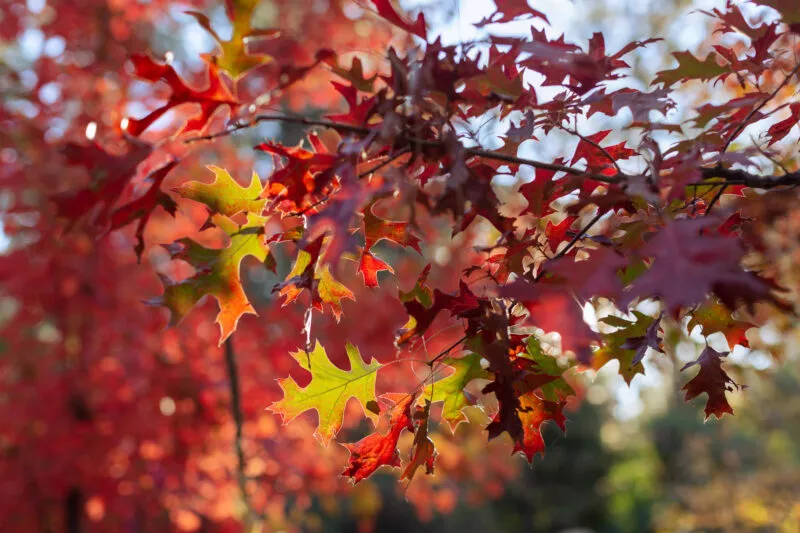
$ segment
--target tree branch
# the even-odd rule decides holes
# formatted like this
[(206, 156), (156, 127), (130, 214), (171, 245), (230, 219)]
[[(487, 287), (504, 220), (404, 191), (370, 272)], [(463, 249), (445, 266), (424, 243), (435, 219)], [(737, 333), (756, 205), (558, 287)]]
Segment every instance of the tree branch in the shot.
[(234, 446), (238, 461), (237, 468), (237, 480), (241, 494), (242, 499), (250, 517), (254, 514), (247, 490), (246, 485), (246, 462), (242, 445), (244, 417), (241, 405), (241, 393), (238, 370), (232, 341), (233, 335), (224, 342), (224, 351), (227, 370), (229, 381), (229, 385), (231, 400), (231, 410), (235, 426), (235, 431)]
[[(761, 176), (739, 169), (716, 167), (700, 167), (701, 180), (688, 185), (707, 185), (714, 184), (723, 186), (742, 185), (757, 189), (770, 189), (782, 186), (794, 186), (800, 184), (800, 170), (779, 176)], [(476, 157), (515, 164), (527, 165), (532, 167), (581, 177), (608, 184), (625, 183), (631, 176), (622, 172), (611, 175), (596, 173), (584, 169), (505, 154), (477, 147), (464, 149), (467, 156)], [(229, 135), (237, 131), (253, 127), (260, 122), (273, 121), (325, 127), (341, 132), (366, 135), (372, 132), (371, 128), (321, 119), (275, 114), (261, 114), (245, 122), (236, 123), (224, 130), (216, 133), (185, 139), (185, 143), (193, 143), (198, 141), (211, 140)], [(446, 144), (444, 140), (419, 138), (402, 136), (398, 139), (412, 145), (436, 148), (443, 148)], [(724, 181), (707, 181), (721, 177)]]

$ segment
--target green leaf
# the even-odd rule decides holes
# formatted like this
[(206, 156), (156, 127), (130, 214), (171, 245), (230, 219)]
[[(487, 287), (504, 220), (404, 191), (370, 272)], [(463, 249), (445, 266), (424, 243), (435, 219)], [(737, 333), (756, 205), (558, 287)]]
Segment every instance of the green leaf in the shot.
[(148, 303), (167, 307), (170, 311), (170, 326), (177, 325), (205, 295), (212, 295), (218, 300), (220, 310), (216, 320), (221, 330), (220, 345), (235, 330), (240, 317), (245, 314), (256, 314), (245, 293), (241, 283), (240, 264), (245, 257), (252, 256), (264, 263), (269, 251), (265, 241), (263, 228), (267, 218), (250, 213), (245, 224), (240, 226), (223, 214), (212, 215), (211, 222), (225, 232), (229, 238), (229, 245), (221, 249), (209, 249), (188, 238), (184, 238), (167, 247), (173, 259), (184, 260), (196, 269), (195, 275), (181, 282), (175, 282), (164, 275), (160, 277), (165, 290), (163, 296), (152, 299)]
[(471, 353), (461, 358), (445, 358), (441, 362), (453, 368), (454, 372), (446, 377), (427, 386), (421, 398), (432, 402), (444, 401), (442, 416), (449, 423), (451, 430), (455, 430), (459, 423), (466, 420), (466, 416), (462, 412), (463, 408), (474, 404), (475, 400), (469, 393), (464, 390), (468, 383), (475, 379), (490, 379), (492, 375), (481, 367), (481, 356), (475, 353)]
[(593, 353), (592, 366), (597, 371), (613, 359), (619, 362), (619, 373), (629, 385), (634, 377), (638, 374), (644, 374), (644, 367), (640, 360), (634, 363), (637, 353), (637, 348), (626, 348), (629, 340), (636, 340), (646, 337), (649, 328), (655, 320), (654, 318), (634, 310), (635, 320), (631, 321), (615, 316), (604, 317), (599, 321), (620, 329), (611, 333), (602, 335), (603, 343), (599, 349)]
[(667, 88), (679, 82), (691, 80), (699, 80), (706, 81), (725, 74), (731, 74), (730, 67), (720, 65), (716, 60), (717, 55), (713, 53), (709, 54), (706, 58), (701, 61), (689, 52), (674, 52), (673, 56), (678, 60), (679, 64), (675, 69), (662, 71), (658, 72), (654, 83), (664, 83)]
[(528, 392), (538, 389), (543, 399), (552, 402), (558, 402), (576, 394), (573, 388), (563, 376), (572, 366), (564, 367), (560, 365), (557, 358), (545, 353), (537, 336), (531, 335), (527, 340), (526, 344), (527, 350), (518, 356), (534, 361), (535, 365), (534, 371), (520, 387)]
[(225, 169), (211, 165), (206, 167), (215, 174), (215, 181), (209, 184), (197, 181), (187, 182), (175, 189), (183, 197), (207, 205), (213, 212), (222, 214), (230, 217), (242, 211), (259, 214), (263, 211), (267, 199), (258, 199), (264, 189), (258, 176), (254, 171), (249, 187), (245, 188), (238, 184)]
[[(283, 416), (283, 422), (287, 423), (303, 412), (310, 410), (317, 410), (319, 421), (315, 435), (325, 446), (329, 445), (341, 427), (345, 408), (349, 398), (356, 398), (364, 408), (376, 401), (375, 390), (377, 371), (383, 366), (373, 358), (369, 364), (365, 364), (357, 348), (348, 343), (346, 349), (350, 364), (350, 370), (346, 371), (339, 368), (330, 361), (324, 349), (318, 341), (312, 352), (298, 351), (291, 354), (302, 368), (310, 372), (313, 378), (305, 388), (301, 388), (292, 377), (277, 380), (284, 393), (283, 399), (272, 404), (268, 409)], [(376, 422), (378, 416), (368, 409), (364, 409), (366, 416)]]
[(275, 30), (256, 29), (252, 27), (252, 21), (253, 13), (261, 0), (234, 0), (229, 3), (227, 13), (232, 25), (232, 37), (228, 40), (223, 40), (212, 27), (210, 19), (205, 14), (194, 11), (189, 11), (185, 13), (193, 17), (214, 39), (219, 44), (222, 54), (203, 54), (204, 59), (226, 72), (235, 80), (252, 68), (272, 60), (269, 56), (262, 54), (250, 54), (247, 50), (245, 39), (254, 38), (278, 37), (279, 32)]
[(319, 249), (311, 253), (305, 250), (300, 250), (292, 269), (283, 283), (278, 286), (279, 294), (285, 298), (284, 305), (291, 303), (306, 289), (310, 289), (313, 308), (323, 312), (323, 304), (328, 304), (337, 322), (341, 319), (342, 311), (341, 300), (346, 299), (356, 300), (353, 293), (343, 284), (336, 280), (330, 272), (328, 263), (320, 265), (319, 256)]

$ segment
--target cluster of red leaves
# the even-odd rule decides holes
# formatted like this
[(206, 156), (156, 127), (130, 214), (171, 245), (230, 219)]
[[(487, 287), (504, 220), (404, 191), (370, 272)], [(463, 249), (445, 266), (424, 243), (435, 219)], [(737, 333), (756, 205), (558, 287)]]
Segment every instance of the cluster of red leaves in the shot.
[[(750, 46), (741, 53), (720, 44), (702, 61), (686, 51), (674, 54), (679, 66), (659, 73), (648, 90), (614, 89), (627, 75), (626, 56), (657, 40), (635, 41), (609, 55), (603, 35), (596, 32), (584, 47), (533, 27), (529, 38), (488, 35), (487, 43), (447, 45), (429, 38), (424, 15), (411, 20), (388, 0), (371, 0), (374, 13), (419, 47), (387, 48), (368, 79), (360, 58), (345, 67), (334, 48), (311, 49), (275, 30), (253, 28), (256, 1), (227, 2), (233, 37), (224, 42), (202, 12), (189, 13), (219, 44), (219, 51), (204, 55), (207, 85), (184, 82), (171, 64), (133, 54), (133, 77), (168, 85), (167, 102), (141, 118), (125, 117), (119, 127), (128, 149), (122, 156), (97, 144), (66, 146), (67, 162), (87, 169), (91, 183), (50, 197), (66, 225), (106, 233), (136, 222), (136, 254), (161, 262), (163, 294), (148, 301), (169, 308), (172, 325), (201, 316), (191, 311), (210, 295), (219, 305), (220, 343), (229, 338), (245, 314), (256, 314), (256, 293), (246, 290), (245, 259), (264, 271), (289, 270), (285, 278), (266, 287), (286, 304), (304, 304), (303, 320), (283, 320), (274, 305), (259, 320), (289, 331), (300, 348), (293, 358), (312, 378), (302, 388), (293, 377), (279, 381), (285, 396), (270, 407), (287, 421), (310, 409), (318, 412), (317, 434), (327, 444), (342, 427), (348, 400), (356, 397), (367, 416), (387, 426), (347, 446), (351, 458), (343, 473), (357, 483), (383, 466), (403, 466), (398, 446), (405, 431), (413, 434), (410, 456), (401, 477), (410, 481), (421, 467), (433, 474), (437, 453), (429, 435), (438, 414), (453, 428), (468, 418), (462, 410), (473, 405), (489, 410), (488, 438), (505, 434), (529, 461), (546, 449), (540, 428), (547, 422), (566, 430), (564, 409), (576, 396), (575, 374), (615, 360), (628, 383), (641, 372), (646, 354), (670, 349), (662, 330), (666, 323), (682, 331), (700, 324), (704, 337), (722, 332), (729, 344), (747, 346), (746, 331), (758, 305), (788, 310), (758, 255), (766, 249), (737, 210), (739, 199), (758, 188), (763, 205), (800, 183), (800, 173), (787, 170), (773, 152), (797, 124), (797, 103), (789, 103), (789, 117), (775, 122), (781, 90), (798, 78), (794, 59), (800, 10), (789, 3), (759, 1), (775, 9), (775, 22), (748, 22), (737, 5), (711, 12), (720, 32), (745, 35)], [(267, 140), (254, 147), (274, 157), (271, 173), (244, 187), (224, 169), (213, 167), (215, 182), (192, 181), (171, 189), (163, 184), (190, 167), (195, 152), (211, 149), (234, 133), (268, 120), (319, 128), (294, 147)], [(313, 312), (340, 319), (352, 310), (359, 323), (386, 312), (407, 321), (394, 332), (382, 322), (360, 347), (374, 349), (365, 363), (357, 347), (347, 344), (348, 371), (311, 340), (324, 336)], [(274, 112), (270, 103), (313, 81), (320, 71), (332, 73), (334, 92), (344, 98), (347, 110), (316, 118)], [(685, 385), (687, 400), (706, 393), (706, 416), (733, 412), (726, 395), (739, 387), (722, 367), (722, 354), (708, 347), (694, 363), (700, 372)], [(43, 329), (55, 315), (64, 353), (58, 357), (83, 372), (82, 332), (93, 322), (64, 315), (55, 305), (36, 308), (40, 316), (13, 319)], [(672, 91), (701, 82), (742, 92), (696, 106), (687, 134), (667, 117), (675, 105)], [(202, 236), (160, 238), (168, 257), (147, 246), (146, 232), (159, 206), (167, 210), (160, 229), (179, 227), (178, 205), (203, 214)], [(623, 141), (610, 143), (611, 129), (584, 135), (576, 129), (595, 113), (614, 115), (626, 108), (632, 116)], [(552, 162), (522, 157), (521, 143), (568, 137), (576, 142)], [(505, 0), (479, 28), (528, 17), (543, 26), (548, 18), (525, 4)], [(516, 188), (526, 207), (515, 209), (499, 192), (496, 176), (517, 175), (523, 164), (537, 169), (533, 180)], [(471, 125), (491, 115), (513, 120), (511, 127), (497, 126), (503, 147), (484, 149)], [(423, 365), (426, 376), (394, 381), (400, 391), (376, 395), (377, 376), (395, 375), (403, 365)], [(92, 271), (84, 284), (56, 291), (69, 298), (120, 280), (120, 269), (112, 268), (107, 280)], [(238, 482), (247, 511), (267, 505), (249, 492), (243, 453), (239, 453)], [(48, 300), (44, 294), (17, 275), (11, 297), (20, 302)], [(80, 392), (68, 391), (66, 403), (77, 421), (96, 416)], [(200, 110), (165, 137), (155, 122), (190, 109)], [(461, 329), (439, 352), (425, 351), (443, 324)], [(232, 398), (237, 435), (243, 430), (238, 395), (253, 403), (259, 394), (233, 387)], [(761, 145), (738, 148), (735, 143), (751, 125), (765, 129)], [(365, 287), (381, 294), (380, 309), (370, 309), (348, 261), (353, 260)], [(82, 252), (100, 260), (120, 253), (108, 238)], [(203, 398), (169, 390), (162, 397), (187, 401), (187, 426)], [(328, 329), (330, 345), (355, 332), (343, 323)], [(390, 273), (407, 287), (409, 262), (414, 270), (411, 290), (388, 290)], [(169, 472), (147, 473), (149, 483), (180, 485)], [(607, 310), (595, 325), (584, 320), (586, 305)], [(133, 322), (101, 342), (128, 342)], [(9, 270), (32, 251), (24, 246), (6, 257)], [(412, 261), (402, 262), (403, 253), (387, 242), (416, 251)], [(221, 108), (229, 108), (230, 118), (224, 126), (215, 120)], [(145, 321), (160, 320), (140, 307), (133, 314)], [(290, 350), (267, 337), (246, 340)], [(179, 469), (190, 459), (174, 444)], [(653, 302), (664, 308), (658, 315), (645, 314)], [(769, 175), (768, 166), (784, 169), (783, 175)], [(28, 444), (15, 440), (10, 446), (17, 451)], [(49, 274), (57, 255), (47, 254)], [(28, 350), (25, 338), (14, 350)], [(237, 167), (234, 155), (224, 165)]]

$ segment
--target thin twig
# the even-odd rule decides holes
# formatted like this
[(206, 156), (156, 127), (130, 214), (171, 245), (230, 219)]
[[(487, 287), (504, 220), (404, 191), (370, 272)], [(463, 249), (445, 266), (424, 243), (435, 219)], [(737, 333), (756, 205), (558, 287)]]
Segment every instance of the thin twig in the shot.
[(577, 136), (582, 141), (592, 146), (598, 150), (612, 163), (616, 170), (618, 175), (623, 173), (616, 160), (607, 150), (598, 143), (583, 135), (576, 130), (578, 129), (570, 129), (560, 124), (561, 129), (567, 132)]
[(448, 354), (462, 343), (468, 338), (464, 335), (447, 348), (443, 350), (438, 354), (434, 358), (427, 362), (428, 365), (432, 367), (437, 361)]
[(719, 189), (709, 203), (706, 209), (705, 214), (706, 216), (710, 215), (711, 211), (720, 199), (727, 187), (727, 185), (722, 185)]
[(371, 168), (358, 174), (358, 178), (360, 179), (369, 175), (390, 164), (402, 156), (409, 152), (409, 148), (405, 147), (390, 156), (385, 160)]
[(552, 258), (549, 260), (552, 261), (564, 257), (587, 233), (602, 217), (604, 213), (598, 212), (574, 237), (570, 240), (565, 248), (564, 248)]
[(783, 87), (787, 85), (792, 77), (800, 71), (800, 62), (799, 61), (792, 70), (776, 88), (759, 105), (755, 106), (737, 126), (729, 137), (720, 153), (720, 156), (726, 152), (730, 145), (741, 133), (749, 124), (749, 122), (766, 104), (774, 98)]

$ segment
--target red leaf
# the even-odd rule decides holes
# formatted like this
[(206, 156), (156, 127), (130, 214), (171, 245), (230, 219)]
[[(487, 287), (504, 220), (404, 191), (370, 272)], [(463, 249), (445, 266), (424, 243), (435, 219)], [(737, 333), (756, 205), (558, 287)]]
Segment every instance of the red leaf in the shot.
[(137, 239), (135, 250), (138, 259), (141, 260), (141, 256), (144, 250), (144, 240), (143, 235), (145, 227), (156, 207), (160, 205), (174, 216), (177, 205), (170, 197), (161, 191), (160, 187), (162, 182), (179, 162), (173, 161), (151, 173), (148, 178), (152, 183), (147, 192), (140, 197), (122, 206), (114, 211), (111, 216), (109, 230), (115, 230), (125, 226), (139, 219), (135, 235)]
[(706, 419), (712, 415), (721, 418), (725, 412), (733, 415), (733, 410), (727, 400), (725, 393), (729, 391), (733, 391), (742, 387), (733, 381), (721, 367), (721, 358), (725, 357), (728, 353), (719, 353), (707, 346), (700, 356), (696, 361), (686, 364), (681, 371), (698, 364), (700, 368), (698, 373), (693, 379), (686, 383), (682, 389), (686, 391), (685, 400), (689, 401), (701, 394), (706, 393), (708, 398), (705, 408)]
[(649, 240), (641, 251), (642, 255), (653, 257), (652, 266), (631, 285), (628, 292), (618, 303), (624, 309), (636, 298), (662, 298), (671, 314), (676, 315), (682, 307), (691, 306), (704, 301), (708, 294), (715, 293), (729, 309), (735, 309), (737, 302), (743, 301), (750, 307), (757, 302), (764, 301), (779, 304), (778, 300), (771, 294), (772, 286), (754, 273), (746, 271), (739, 265), (744, 253), (737, 240), (717, 234), (709, 235), (701, 234), (702, 230), (714, 223), (713, 219), (707, 218), (677, 220), (670, 223)]
[(368, 251), (363, 251), (359, 264), (358, 271), (363, 275), (364, 279), (365, 285), (371, 288), (375, 288), (378, 287), (378, 282), (377, 273), (380, 271), (388, 271), (392, 273), (394, 272), (391, 266), (373, 255)]
[(401, 17), (392, 5), (391, 0), (370, 0), (375, 7), (379, 15), (388, 21), (404, 30), (416, 35), (424, 40), (427, 40), (426, 25), (424, 16), (421, 12), (413, 24), (408, 22)]
[(134, 136), (138, 136), (166, 112), (177, 106), (187, 103), (199, 104), (201, 109), (199, 114), (189, 119), (178, 134), (186, 132), (203, 130), (215, 111), (221, 106), (228, 105), (233, 111), (240, 105), (221, 80), (214, 65), (209, 65), (209, 83), (207, 89), (195, 90), (188, 86), (180, 77), (171, 65), (160, 63), (145, 55), (135, 55), (130, 58), (134, 65), (136, 76), (154, 82), (162, 80), (170, 86), (172, 93), (164, 105), (140, 119), (128, 118), (126, 131)]
[(490, 16), (473, 25), (479, 28), (490, 24), (498, 24), (510, 22), (525, 17), (525, 20), (540, 19), (549, 24), (549, 21), (544, 13), (531, 8), (525, 0), (494, 0), (496, 7), (495, 12)]
[(565, 401), (554, 402), (541, 399), (535, 393), (531, 392), (519, 397), (520, 405), (518, 411), (524, 432), (523, 439), (514, 443), (514, 453), (521, 452), (525, 455), (528, 461), (532, 462), (535, 456), (540, 453), (544, 456), (545, 444), (541, 434), (541, 426), (549, 420), (555, 422), (562, 431), (566, 431), (566, 419), (563, 413), (563, 409), (566, 404)]
[(341, 474), (349, 477), (356, 483), (370, 476), (379, 468), (385, 465), (393, 467), (400, 467), (400, 459), (397, 444), (400, 435), (405, 428), (413, 431), (410, 416), (410, 407), (415, 395), (406, 395), (391, 408), (389, 425), (390, 429), (385, 435), (375, 432), (355, 443), (346, 443), (342, 445), (350, 451), (349, 464)]
[(69, 219), (72, 223), (87, 215), (92, 214), (91, 222), (104, 227), (109, 221), (110, 211), (136, 174), (136, 168), (152, 153), (152, 145), (141, 143), (132, 143), (129, 151), (122, 155), (115, 155), (108, 152), (98, 144), (80, 145), (70, 143), (65, 146), (64, 151), (68, 164), (84, 166), (90, 173), (93, 182), (88, 188), (72, 193), (64, 193), (53, 196), (53, 200), (57, 206), (57, 216)]
[(572, 237), (567, 234), (577, 218), (573, 216), (568, 216), (562, 222), (555, 224), (548, 220), (545, 230), (545, 235), (547, 236), (549, 246), (552, 252), (556, 253), (560, 244), (569, 241)]
[(337, 161), (337, 155), (329, 153), (317, 153), (298, 147), (287, 147), (273, 142), (266, 142), (255, 146), (256, 149), (272, 154), (277, 157), (281, 157), (287, 160), (284, 166), (274, 171), (268, 179), (268, 186), (264, 191), (264, 196), (269, 199), (279, 201), (279, 209), (286, 214), (311, 208), (332, 187), (335, 177), (332, 171), (332, 167)]
[(797, 124), (800, 119), (800, 103), (792, 103), (790, 106), (790, 116), (787, 118), (772, 125), (768, 130), (767, 134), (769, 139), (768, 146), (769, 146), (781, 140), (788, 135), (792, 128)]

